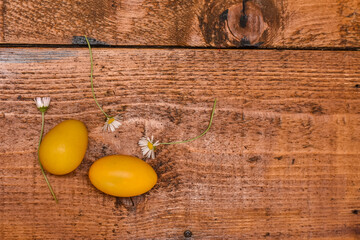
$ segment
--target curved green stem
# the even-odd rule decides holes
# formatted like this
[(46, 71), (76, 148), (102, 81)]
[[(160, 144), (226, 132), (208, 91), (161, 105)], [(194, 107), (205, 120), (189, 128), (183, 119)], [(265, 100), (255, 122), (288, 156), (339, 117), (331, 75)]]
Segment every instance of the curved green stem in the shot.
[(172, 142), (166, 143), (158, 143), (162, 145), (167, 145), (178, 144), (190, 142), (195, 140), (201, 137), (206, 134), (209, 130), (212, 124), (213, 118), (215, 112), (216, 102), (217, 101), (215, 98), (212, 111), (211, 116), (208, 127), (207, 128), (204, 132), (197, 136), (193, 138), (183, 141)]
[(58, 202), (58, 200), (55, 194), (47, 177), (41, 162), (39, 156), (39, 150), (42, 139), (43, 134), (44, 130), (45, 114), (45, 112), (42, 112), (42, 124), (40, 136), (38, 147), (37, 156), (38, 154), (38, 161), (43, 175), (50, 191), (53, 197), (56, 202), (57, 204)]
[(90, 75), (91, 83), (91, 88), (93, 97), (95, 101), (95, 102), (99, 108), (106, 117), (106, 118), (110, 118), (105, 112), (100, 105), (97, 100), (95, 94), (93, 84), (93, 61), (92, 50), (89, 42), (87, 38), (87, 36), (84, 36), (88, 46), (90, 55), (91, 69)]

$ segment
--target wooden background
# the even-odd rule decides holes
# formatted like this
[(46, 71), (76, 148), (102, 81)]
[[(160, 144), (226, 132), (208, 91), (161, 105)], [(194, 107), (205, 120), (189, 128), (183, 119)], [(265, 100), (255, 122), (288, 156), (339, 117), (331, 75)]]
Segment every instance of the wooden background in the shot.
[[(360, 2), (356, 0), (249, 0), (245, 4), (248, 20), (243, 28), (239, 24), (243, 6), (242, 0), (179, 1), (101, 0), (74, 1), (47, 0), (41, 1), (0, 0), (0, 239), (263, 239), (360, 239), (360, 51)], [(162, 141), (175, 141), (195, 136), (206, 128), (214, 98), (218, 99), (213, 126), (207, 135), (193, 143), (160, 147), (155, 160), (146, 160), (157, 172), (159, 179), (154, 189), (144, 195), (130, 199), (112, 197), (101, 193), (92, 186), (87, 175), (90, 166), (97, 159), (110, 154), (126, 154), (142, 157), (137, 142), (144, 133)], [(46, 115), (45, 133), (63, 120), (72, 118), (84, 121), (89, 131), (89, 145), (85, 158), (77, 170), (65, 176), (48, 175), (60, 202), (55, 204), (47, 188), (36, 159), (37, 144), (41, 125), (41, 116), (32, 99), (38, 96), (49, 96), (53, 99)], [(103, 116), (92, 100), (89, 75), (90, 70), (88, 49), (84, 44), (84, 33), (92, 38), (94, 59), (95, 89), (100, 102), (109, 114), (122, 114), (124, 124), (114, 133), (102, 133)], [(185, 230), (192, 231), (192, 238), (184, 237)]]

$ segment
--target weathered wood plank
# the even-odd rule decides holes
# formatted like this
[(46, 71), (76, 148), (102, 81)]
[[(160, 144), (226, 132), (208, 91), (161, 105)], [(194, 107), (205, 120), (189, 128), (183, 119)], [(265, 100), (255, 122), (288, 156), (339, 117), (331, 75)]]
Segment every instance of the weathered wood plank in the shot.
[[(89, 85), (89, 61), (87, 49), (43, 49), (1, 48), (0, 53), (0, 157), (0, 239), (166, 239), (183, 239), (184, 230), (191, 230), (195, 239), (359, 239), (360, 181), (360, 56), (359, 52), (327, 51), (215, 50), (94, 49), (96, 92), (100, 102), (111, 114), (122, 113), (124, 123), (115, 134), (101, 133), (103, 118), (93, 102)], [(164, 141), (184, 139), (197, 134), (206, 127), (214, 97), (219, 100), (212, 130), (201, 139), (189, 144), (161, 147), (155, 160), (148, 161), (156, 170), (159, 176), (158, 185), (146, 195), (135, 199), (135, 207), (125, 199), (118, 199), (102, 194), (91, 186), (87, 176), (88, 168), (96, 159), (108, 154), (128, 154), (142, 157), (137, 142), (144, 132)], [(46, 116), (46, 131), (61, 121), (72, 117), (86, 122), (89, 132), (89, 148), (82, 164), (75, 172), (65, 176), (48, 176), (61, 202), (57, 206), (51, 198), (36, 161), (36, 150), (41, 118), (32, 100), (35, 96), (52, 96), (52, 104)]]
[(3, 17), (4, 17), (5, 11), (4, 6), (4, 2), (1, 0), (0, 3), (0, 12), (1, 10), (0, 19), (0, 28), (3, 28), (0, 31), (0, 36), (1, 42), (4, 42), (4, 38), (5, 40), (4, 36), (5, 28), (4, 30), (5, 25)]
[(69, 1), (53, 0), (38, 1), (34, 0), (25, 1), (15, 0), (10, 1), (0, 0), (2, 18), (0, 30), (1, 43), (20, 44), (68, 44), (82, 42), (77, 37), (86, 34), (101, 42), (113, 45), (198, 46), (229, 47), (229, 46), (260, 45), (265, 48), (319, 48), (325, 47), (346, 48), (360, 48), (360, 2), (356, 0), (317, 0), (247, 0), (243, 11), (243, 0), (216, 0), (206, 1), (202, 0), (180, 1), (147, 1), (129, 0), (119, 1), (109, 0), (95, 1), (91, 0), (81, 1), (73, 0)]

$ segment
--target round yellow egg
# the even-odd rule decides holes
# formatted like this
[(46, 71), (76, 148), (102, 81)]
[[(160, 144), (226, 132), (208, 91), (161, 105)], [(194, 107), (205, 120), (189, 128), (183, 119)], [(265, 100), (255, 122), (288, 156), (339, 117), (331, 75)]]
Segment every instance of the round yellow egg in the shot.
[(45, 135), (40, 145), (39, 152), (39, 158), (45, 170), (56, 175), (63, 175), (72, 172), (80, 165), (85, 155), (88, 143), (88, 133), (85, 125), (81, 121), (75, 120), (67, 120), (58, 124)]
[(152, 167), (144, 161), (136, 157), (123, 155), (111, 155), (99, 159), (92, 164), (89, 171), (89, 177), (92, 184), (99, 190), (110, 195), (120, 197), (130, 197), (142, 194), (150, 190), (157, 183), (157, 175)]

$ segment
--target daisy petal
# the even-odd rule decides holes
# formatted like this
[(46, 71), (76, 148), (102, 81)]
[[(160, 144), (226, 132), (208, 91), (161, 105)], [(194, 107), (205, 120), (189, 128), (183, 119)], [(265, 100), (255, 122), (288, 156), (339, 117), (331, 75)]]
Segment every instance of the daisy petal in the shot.
[(107, 118), (107, 119), (104, 125), (103, 130), (103, 131), (114, 132), (121, 124), (120, 120), (120, 116), (118, 115), (114, 117), (111, 117)]
[(35, 98), (34, 99), (35, 103), (40, 112), (46, 112), (47, 108), (48, 109), (50, 102), (50, 97), (37, 97)]
[(152, 135), (151, 138), (147, 137), (141, 137), (138, 143), (138, 144), (141, 148), (142, 153), (146, 158), (150, 158), (154, 159), (155, 157), (155, 152), (156, 146), (160, 145), (159, 141), (158, 141), (154, 143), (154, 138)]

